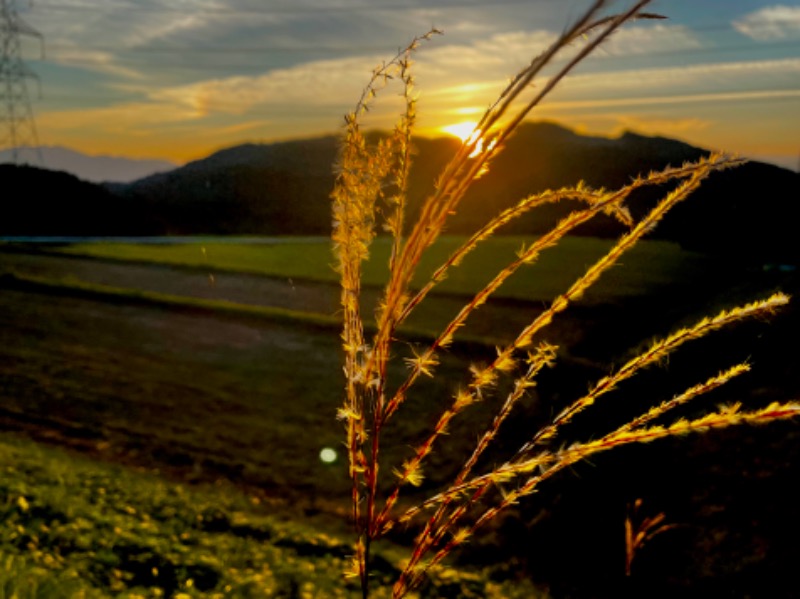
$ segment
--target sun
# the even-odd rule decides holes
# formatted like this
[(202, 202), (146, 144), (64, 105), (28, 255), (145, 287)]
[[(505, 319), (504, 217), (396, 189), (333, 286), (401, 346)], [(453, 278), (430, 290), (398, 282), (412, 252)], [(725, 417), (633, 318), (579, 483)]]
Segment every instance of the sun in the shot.
[(460, 123), (445, 126), (441, 128), (442, 131), (459, 138), (464, 142), (466, 142), (472, 137), (476, 130), (477, 122), (473, 121), (465, 121)]
[(497, 141), (495, 138), (488, 141), (488, 145), (485, 145), (486, 136), (484, 132), (477, 128), (478, 123), (473, 121), (466, 121), (460, 123), (447, 126), (441, 128), (442, 131), (461, 139), (463, 144), (467, 144), (471, 146), (472, 150), (468, 158), (474, 158), (485, 152), (490, 151), (494, 149)]

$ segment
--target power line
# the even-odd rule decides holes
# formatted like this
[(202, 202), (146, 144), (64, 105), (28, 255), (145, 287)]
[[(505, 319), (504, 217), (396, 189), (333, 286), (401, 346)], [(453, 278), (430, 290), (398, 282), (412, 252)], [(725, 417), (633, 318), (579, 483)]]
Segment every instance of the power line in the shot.
[(14, 0), (0, 0), (0, 147), (10, 147), (12, 160), (16, 165), (24, 162), (21, 152), (23, 147), (33, 148), (39, 165), (44, 165), (26, 83), (27, 78), (39, 79), (22, 61), (20, 36), (28, 36), (43, 40), (42, 35), (28, 24), (20, 17)]

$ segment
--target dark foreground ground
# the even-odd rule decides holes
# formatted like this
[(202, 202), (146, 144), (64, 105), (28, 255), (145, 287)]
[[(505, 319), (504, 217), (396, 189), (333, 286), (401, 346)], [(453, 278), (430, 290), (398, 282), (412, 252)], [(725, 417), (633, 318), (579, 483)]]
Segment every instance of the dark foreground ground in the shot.
[[(69, 292), (51, 293), (6, 279), (0, 293), (0, 427), (44, 442), (68, 447), (100, 459), (145, 468), (179, 480), (205, 482), (222, 479), (276, 502), (292, 518), (324, 517), (330, 527), (342, 530), (348, 491), (344, 465), (323, 466), (317, 456), (323, 447), (340, 448), (342, 431), (334, 419), (342, 388), (337, 330), (181, 307), (158, 306)], [(555, 597), (671, 597), (678, 593), (701, 597), (797, 597), (794, 569), (800, 557), (800, 492), (794, 489), (800, 473), (800, 423), (785, 423), (757, 429), (734, 429), (612, 453), (555, 479), (539, 494), (509, 514), (455, 558), (459, 566), (495, 564), (498, 578), (529, 577)], [(673, 329), (683, 314), (702, 312), (780, 287), (790, 291), (797, 286), (794, 276), (756, 273), (746, 280), (722, 273), (679, 286), (673, 295), (641, 299), (629, 305), (578, 309), (555, 331), (557, 341), (571, 343), (560, 366), (542, 378), (536, 400), (529, 402), (503, 432), (509, 447), (583, 390), (601, 371), (601, 364), (620, 363), (626, 348)], [(615, 407), (661, 400), (679, 389), (704, 379), (737, 360), (751, 359), (758, 374), (709, 399), (701, 408), (738, 400), (753, 408), (773, 400), (800, 397), (797, 357), (798, 310), (793, 307), (769, 323), (751, 323), (691, 346), (657, 370), (634, 381), (612, 401)], [(238, 274), (208, 282), (208, 273), (0, 252), (0, 270), (62, 279), (70, 275), (93, 283), (144, 288), (166, 293), (216, 297), (334, 314), (336, 289)], [(444, 381), (424, 387), (387, 446), (387, 458), (399, 460), (455, 384), (467, 362), (488, 357), (492, 349), (469, 344), (456, 347), (443, 364)], [(624, 521), (634, 501), (641, 500), (641, 517), (663, 513), (671, 528), (651, 540), (634, 559), (632, 577), (624, 579)], [(436, 456), (424, 491), (433, 489), (455, 465), (452, 456), (469, 447), (477, 431), (468, 422)], [(583, 439), (597, 434), (629, 412), (613, 407), (579, 420), (567, 434)], [(534, 305), (498, 304), (483, 323), (500, 338)]]

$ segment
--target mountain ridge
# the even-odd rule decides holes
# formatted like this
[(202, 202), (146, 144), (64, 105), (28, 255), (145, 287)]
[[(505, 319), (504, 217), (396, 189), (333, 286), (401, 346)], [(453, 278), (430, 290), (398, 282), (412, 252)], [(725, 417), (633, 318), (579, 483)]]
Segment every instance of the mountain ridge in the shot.
[[(338, 149), (338, 138), (333, 135), (268, 144), (248, 143), (227, 148), (167, 172), (153, 174), (133, 182), (102, 185), (113, 204), (128, 211), (127, 226), (134, 222), (144, 234), (328, 235), (330, 231), (330, 195)], [(710, 152), (678, 140), (647, 136), (629, 131), (615, 138), (582, 135), (553, 122), (524, 123), (491, 165), (487, 174), (475, 183), (448, 225), (448, 233), (470, 233), (493, 215), (532, 193), (584, 182), (593, 187), (617, 188), (629, 182), (636, 175), (695, 160)], [(738, 168), (713, 174), (692, 198), (676, 207), (654, 232), (656, 237), (676, 241), (691, 249), (730, 254), (738, 259), (750, 257), (755, 261), (797, 259), (800, 251), (794, 247), (791, 212), (797, 200), (800, 174), (770, 165), (752, 161)], [(435, 178), (461, 143), (455, 137), (421, 138), (414, 138), (415, 156), (409, 183), (408, 217), (412, 221), (426, 195), (431, 191)], [(505, 227), (504, 233), (540, 234), (576, 206), (565, 202), (541, 208)], [(577, 234), (611, 237), (623, 233), (620, 224), (601, 216), (580, 229)], [(641, 215), (658, 199), (652, 189), (633, 198), (632, 211)], [(117, 234), (108, 227), (97, 221), (97, 234)], [(0, 223), (0, 232), (7, 235), (13, 223)], [(65, 221), (63, 234), (69, 234), (70, 224)], [(17, 234), (36, 234), (27, 230)]]
[[(42, 146), (37, 149), (42, 153), (43, 167), (49, 170), (67, 172), (85, 181), (96, 183), (112, 182), (123, 183), (130, 183), (154, 173), (175, 169), (178, 165), (170, 161), (158, 159), (138, 159), (121, 156), (100, 154), (96, 155), (91, 155), (63, 146)], [(0, 150), (0, 163), (11, 163), (11, 150)], [(24, 157), (35, 155), (37, 148), (18, 148)]]

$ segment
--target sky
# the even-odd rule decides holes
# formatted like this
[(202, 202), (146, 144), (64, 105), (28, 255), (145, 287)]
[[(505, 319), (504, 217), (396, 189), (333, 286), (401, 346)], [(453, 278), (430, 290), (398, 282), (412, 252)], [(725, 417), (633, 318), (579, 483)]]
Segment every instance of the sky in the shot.
[[(15, 0), (21, 17), (44, 36), (44, 57), (36, 39), (24, 39), (23, 52), (27, 65), (40, 77), (41, 97), (35, 80), (27, 82), (42, 145), (64, 145), (86, 153), (169, 159), (179, 164), (241, 142), (268, 142), (340, 132), (344, 114), (353, 107), (373, 68), (432, 26), (445, 32), (420, 48), (415, 59), (416, 90), (419, 96), (419, 132), (435, 136), (448, 126), (477, 119), (514, 73), (532, 59), (590, 4), (586, 0), (37, 0)], [(670, 17), (662, 21), (637, 21), (618, 32), (567, 79), (530, 117), (558, 121), (582, 133), (615, 136), (626, 130), (677, 138), (706, 148), (723, 149), (797, 169), (800, 164), (800, 2), (760, 0), (654, 0), (648, 10)], [(399, 89), (389, 87), (379, 99), (369, 126), (390, 127), (397, 113)], [(620, 10), (629, 4), (618, 0), (610, 8)]]

